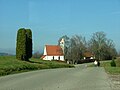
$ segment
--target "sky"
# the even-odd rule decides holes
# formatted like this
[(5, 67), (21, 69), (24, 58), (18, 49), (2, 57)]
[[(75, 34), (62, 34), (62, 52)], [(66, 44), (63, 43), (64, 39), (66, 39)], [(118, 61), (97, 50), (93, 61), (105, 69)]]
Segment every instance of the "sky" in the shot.
[(66, 35), (70, 37), (74, 35), (80, 35), (85, 36), (87, 40), (89, 40), (93, 33), (101, 31), (105, 32), (108, 38), (113, 40), (115, 44), (117, 50), (120, 50), (120, 4), (120, 0), (0, 0), (0, 52), (4, 52), (13, 53), (15, 54), (16, 42), (16, 38), (18, 29), (23, 28), (28, 28), (32, 30), (33, 36), (33, 51), (36, 52), (36, 51), (43, 52), (44, 45), (49, 44), (56, 45), (58, 42), (58, 40), (61, 36)]

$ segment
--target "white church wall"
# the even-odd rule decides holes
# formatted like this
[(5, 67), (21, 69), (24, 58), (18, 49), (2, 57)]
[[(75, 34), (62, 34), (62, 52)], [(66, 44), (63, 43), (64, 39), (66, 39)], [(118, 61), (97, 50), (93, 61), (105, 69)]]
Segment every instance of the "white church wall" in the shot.
[(64, 61), (64, 56), (60, 56), (60, 60), (63, 61)]
[(46, 45), (44, 48), (44, 55), (47, 55), (46, 49)]
[(64, 61), (64, 56), (54, 56), (54, 57), (53, 59), (53, 56), (46, 56), (42, 59), (45, 60), (51, 60), (49, 61), (54, 60), (52, 59), (57, 60), (59, 60), (59, 57), (61, 61)]

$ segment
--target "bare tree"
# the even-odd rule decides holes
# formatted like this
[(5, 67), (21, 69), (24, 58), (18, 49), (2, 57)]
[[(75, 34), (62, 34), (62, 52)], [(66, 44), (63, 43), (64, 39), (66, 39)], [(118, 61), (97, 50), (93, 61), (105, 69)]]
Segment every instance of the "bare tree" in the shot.
[(117, 56), (117, 52), (115, 48), (115, 44), (114, 44), (113, 40), (109, 39), (106, 41), (106, 49), (105, 47), (106, 53), (105, 52), (106, 56), (106, 59), (111, 59), (116, 57)]
[[(57, 41), (60, 42), (63, 37), (65, 42), (64, 50), (65, 48), (64, 52), (65, 51), (64, 53), (65, 59), (69, 60), (70, 62), (74, 63), (83, 58), (83, 54), (86, 49), (86, 44), (87, 46), (86, 42), (85, 37), (80, 36), (76, 35), (72, 36), (72, 38), (70, 38), (66, 35), (63, 36)], [(59, 44), (60, 46), (60, 43), (58, 43)]]
[(95, 55), (96, 59), (100, 60), (114, 57), (116, 56), (116, 50), (114, 44), (112, 40), (106, 38), (106, 34), (103, 32), (97, 32), (95, 33), (94, 33), (89, 43), (90, 45), (91, 50), (92, 50)]
[(70, 38), (66, 35), (62, 36), (59, 40), (58, 42), (60, 42), (60, 41), (63, 37), (65, 42), (64, 50), (65, 48), (64, 56), (65, 54), (65, 59), (67, 59), (73, 63), (78, 61), (79, 60), (83, 59), (83, 54), (87, 51), (88, 51), (92, 52), (95, 56), (96, 59), (101, 60), (107, 59), (111, 59), (115, 57), (116, 57), (117, 53), (117, 51), (116, 51), (114, 42), (110, 39), (107, 39), (106, 34), (103, 32), (96, 32), (95, 34), (94, 32), (91, 38), (88, 42), (86, 41), (85, 37), (84, 37), (80, 35), (75, 35)]
[(71, 38), (70, 43), (70, 50), (71, 54), (70, 52), (71, 58), (73, 61), (73, 62), (77, 62), (79, 60), (83, 58), (83, 53), (85, 52), (86, 48), (86, 42), (85, 37), (80, 36), (76, 35), (75, 35)]

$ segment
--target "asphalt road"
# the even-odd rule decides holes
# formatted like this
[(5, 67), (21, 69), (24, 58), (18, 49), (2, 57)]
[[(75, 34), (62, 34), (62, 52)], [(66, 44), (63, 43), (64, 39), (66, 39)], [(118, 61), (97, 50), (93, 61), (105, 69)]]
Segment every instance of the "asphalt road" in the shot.
[(106, 73), (105, 72), (104, 68), (100, 67), (87, 67), (84, 65), (77, 65), (76, 68), (69, 68), (55, 69), (51, 69), (35, 71), (29, 72), (18, 74), (11, 75), (0, 77), (0, 90), (111, 90), (110, 86), (110, 82)]

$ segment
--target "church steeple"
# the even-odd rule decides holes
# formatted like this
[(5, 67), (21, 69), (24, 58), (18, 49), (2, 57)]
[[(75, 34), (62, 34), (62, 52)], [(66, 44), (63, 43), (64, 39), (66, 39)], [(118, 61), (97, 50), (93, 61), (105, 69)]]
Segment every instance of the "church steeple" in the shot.
[(65, 42), (63, 37), (60, 42), (60, 46), (62, 49), (64, 54), (64, 48)]

